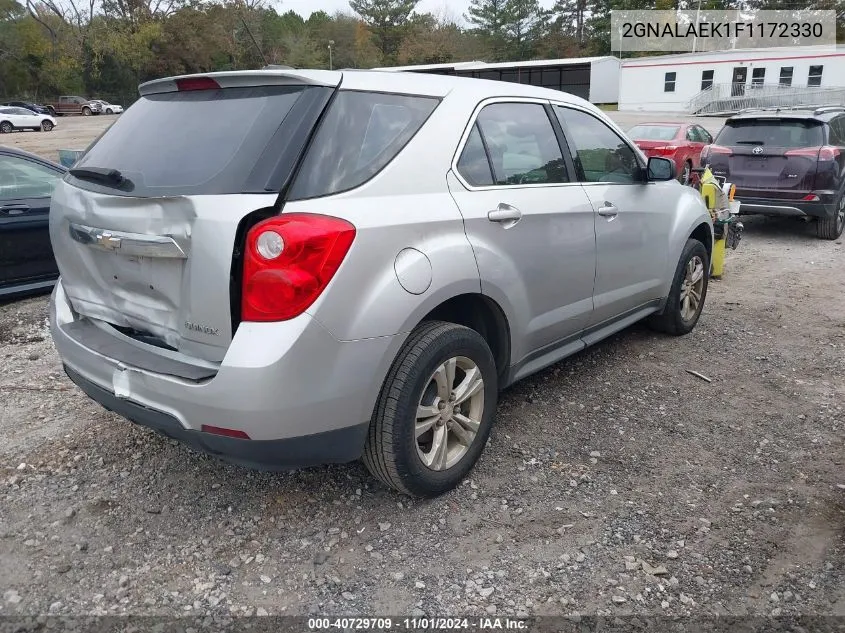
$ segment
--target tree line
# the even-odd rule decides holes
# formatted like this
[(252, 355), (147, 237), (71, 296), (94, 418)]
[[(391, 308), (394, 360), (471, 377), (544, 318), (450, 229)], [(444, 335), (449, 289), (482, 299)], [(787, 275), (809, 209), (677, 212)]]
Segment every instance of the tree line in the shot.
[[(368, 68), (381, 66), (459, 62), (474, 60), (495, 61), (574, 57), (610, 54), (610, 10), (615, 9), (659, 9), (696, 8), (699, 0), (557, 0), (551, 8), (543, 8), (538, 0), (472, 0), (464, 15), (417, 11), (419, 0), (350, 0), (348, 11), (331, 15), (319, 10), (306, 19), (267, 0), (0, 0), (0, 97), (45, 100), (64, 93), (94, 96), (126, 104), (136, 98), (138, 83), (154, 78), (187, 73), (258, 68), (269, 63), (312, 68)], [(840, 17), (839, 31), (845, 23), (845, 0), (701, 0), (701, 9), (763, 8), (772, 9), (804, 7), (838, 9)]]

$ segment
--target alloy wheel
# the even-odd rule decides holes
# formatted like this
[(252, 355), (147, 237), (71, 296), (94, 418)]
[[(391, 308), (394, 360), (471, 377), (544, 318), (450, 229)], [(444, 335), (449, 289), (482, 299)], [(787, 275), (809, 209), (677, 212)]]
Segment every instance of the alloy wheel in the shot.
[(680, 297), (681, 317), (686, 321), (692, 320), (695, 316), (700, 306), (702, 299), (705, 273), (703, 260), (697, 255), (689, 260), (686, 266), (685, 275), (681, 288)]
[(435, 370), (424, 388), (417, 410), (415, 425), (415, 439), (418, 455), (423, 464), (431, 470), (443, 471), (453, 467), (464, 457), (475, 438), (480, 427), (484, 408), (484, 383), (480, 368), (470, 359), (462, 355), (448, 359)]

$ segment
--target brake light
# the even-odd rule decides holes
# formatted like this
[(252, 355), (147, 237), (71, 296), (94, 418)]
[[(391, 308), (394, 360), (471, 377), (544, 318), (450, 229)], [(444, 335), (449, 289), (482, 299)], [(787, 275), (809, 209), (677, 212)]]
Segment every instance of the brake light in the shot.
[(818, 195), (814, 194), (808, 194), (801, 199), (804, 201), (819, 201), (820, 199)]
[(835, 161), (841, 152), (838, 148), (829, 146), (813, 147), (792, 149), (785, 152), (785, 156), (798, 156), (812, 158), (818, 158), (819, 161)]
[(703, 146), (700, 156), (700, 161), (703, 166), (710, 155), (713, 154), (730, 156), (734, 153), (730, 148), (713, 144)]
[(208, 425), (203, 424), (201, 427), (201, 432), (227, 437), (250, 440), (250, 438), (247, 433), (241, 430), (232, 429)]
[(297, 213), (292, 213), (269, 218), (254, 226), (247, 234), (244, 260), (241, 317), (245, 321), (284, 321), (300, 315), (319, 297), (341, 265), (355, 237), (355, 227), (347, 221), (335, 217)]
[(219, 84), (213, 79), (209, 77), (189, 77), (185, 78), (177, 79), (175, 81), (178, 91), (184, 91), (215, 90), (220, 88)]
[(650, 150), (656, 154), (663, 155), (668, 155), (673, 153), (679, 148), (676, 146), (662, 146), (658, 147), (655, 147)]

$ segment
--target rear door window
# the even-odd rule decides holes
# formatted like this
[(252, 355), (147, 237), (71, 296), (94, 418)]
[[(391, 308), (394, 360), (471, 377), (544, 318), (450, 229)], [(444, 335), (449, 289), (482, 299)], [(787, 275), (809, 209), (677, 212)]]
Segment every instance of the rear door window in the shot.
[(438, 98), (357, 91), (339, 91), (334, 99), (309, 148), (288, 196), (290, 200), (304, 199), (335, 194), (355, 188), (368, 181), (393, 160), (422, 126), (439, 103)]
[(494, 184), (490, 163), (476, 121), (459, 159), (457, 163), (457, 169), (460, 175), (472, 186), (490, 186)]
[(784, 148), (796, 148), (821, 146), (824, 140), (823, 127), (820, 123), (814, 120), (765, 119), (759, 120), (750, 119), (730, 121), (723, 127), (716, 140), (717, 145), (728, 146), (766, 146)]
[(291, 137), (302, 130), (286, 130), (283, 124), (289, 112), (307, 91), (326, 91), (331, 89), (299, 86), (259, 86), (251, 87), (169, 92), (144, 96), (134, 104), (86, 152), (74, 167), (117, 169), (131, 184), (131, 189), (126, 191), (102, 187), (90, 181), (68, 176), (76, 186), (118, 195), (147, 196), (203, 195), (238, 193), (244, 191), (254, 169), (267, 169), (261, 164), (265, 149), (273, 138), (276, 143), (281, 133)]
[(535, 103), (494, 103), (483, 108), (476, 119), (489, 153), (497, 185), (547, 184), (570, 182), (556, 134), (543, 105)]

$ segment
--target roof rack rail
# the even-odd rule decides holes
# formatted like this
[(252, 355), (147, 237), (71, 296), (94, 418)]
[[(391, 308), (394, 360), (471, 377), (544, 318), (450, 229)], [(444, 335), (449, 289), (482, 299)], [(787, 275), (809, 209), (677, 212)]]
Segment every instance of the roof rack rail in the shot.
[(270, 64), (261, 68), (261, 70), (295, 70), (295, 67), (284, 65)]

